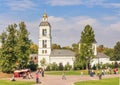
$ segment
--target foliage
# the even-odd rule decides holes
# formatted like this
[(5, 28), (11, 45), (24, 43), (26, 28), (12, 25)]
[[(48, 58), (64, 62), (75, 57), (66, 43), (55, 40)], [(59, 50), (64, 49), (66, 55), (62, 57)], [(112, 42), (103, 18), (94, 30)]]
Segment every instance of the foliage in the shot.
[(27, 67), (31, 69), (29, 70), (36, 71), (38, 66), (37, 64), (36, 64), (32, 61), (30, 61)]
[(22, 22), (19, 24), (19, 28), (17, 38), (18, 38), (17, 42), (16, 51), (17, 55), (15, 56), (17, 56), (17, 60), (18, 66), (20, 69), (26, 68), (29, 58), (30, 50), (30, 45), (31, 41), (29, 39), (29, 34), (26, 28), (26, 26), (24, 22)]
[[(80, 47), (80, 56), (85, 57), (83, 58), (85, 62), (86, 60), (86, 69), (88, 69), (88, 64), (90, 61), (94, 56), (92, 44), (94, 43), (95, 39), (94, 31), (93, 31), (91, 26), (90, 25), (86, 25), (84, 29), (81, 34)], [(80, 58), (80, 57), (79, 56), (79, 58)]]
[(65, 46), (60, 49), (66, 49), (71, 50), (73, 49), (69, 46)]
[(59, 63), (59, 69), (60, 71), (65, 69), (64, 68), (64, 67), (62, 63)]
[(0, 58), (1, 62), (0, 64), (2, 71), (8, 73), (13, 72), (16, 67), (21, 68), (25, 68), (27, 66), (29, 54), (30, 53), (29, 48), (30, 50), (30, 41), (28, 37), (29, 34), (24, 23), (25, 22), (21, 22), (19, 25), (19, 29), (17, 31), (17, 26), (16, 24), (10, 25), (8, 26), (7, 31), (8, 32), (3, 32), (0, 38), (2, 41), (2, 46), (0, 54)]
[(54, 61), (51, 65), (51, 70), (55, 70), (55, 71), (59, 70), (59, 67), (58, 66)]
[(51, 71), (52, 70), (51, 65), (50, 63), (49, 66), (48, 64), (45, 70), (47, 71)]
[(9, 25), (7, 31), (6, 35), (5, 33), (2, 33), (1, 37), (2, 41), (1, 55), (0, 56), (1, 63), (0, 63), (2, 71), (5, 72), (9, 73), (12, 72), (13, 72), (15, 65), (17, 57), (16, 54), (16, 50), (15, 49), (17, 44), (16, 31), (16, 26), (17, 28), (16, 24), (13, 25)]
[(72, 46), (72, 52), (73, 50), (76, 54), (79, 53), (78, 50), (79, 45), (75, 43), (73, 43)]
[(41, 66), (46, 66), (46, 59), (44, 57), (40, 62)]
[(110, 60), (113, 60), (112, 57), (113, 59), (113, 55), (114, 49), (110, 48), (105, 48), (104, 54), (105, 54), (110, 57)]
[(112, 59), (116, 61), (120, 60), (120, 41), (118, 41), (114, 47), (113, 58)]
[(64, 70), (71, 70), (72, 68), (72, 66), (68, 63), (64, 66)]
[(56, 44), (52, 44), (52, 49), (61, 49), (61, 46)]
[(110, 57), (110, 60), (113, 60), (113, 53), (114, 49), (112, 48), (108, 48), (103, 46), (105, 45), (99, 45), (97, 48), (97, 52), (103, 53)]
[(97, 52), (104, 53), (105, 48), (104, 45), (99, 45), (97, 48)]
[(97, 70), (95, 69), (97, 68), (95, 64), (94, 64), (92, 68), (93, 70)]
[(86, 62), (85, 57), (81, 56), (80, 54), (76, 54), (75, 58), (74, 67), (75, 70), (81, 69), (85, 69), (85, 64)]
[(31, 43), (30, 46), (30, 54), (38, 54), (38, 45), (37, 45), (33, 43)]

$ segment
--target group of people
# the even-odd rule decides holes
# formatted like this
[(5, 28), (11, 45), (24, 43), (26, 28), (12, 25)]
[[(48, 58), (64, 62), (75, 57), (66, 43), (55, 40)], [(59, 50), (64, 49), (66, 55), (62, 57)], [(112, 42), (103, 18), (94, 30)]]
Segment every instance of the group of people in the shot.
[(23, 79), (33, 79), (33, 77), (30, 71), (23, 73)]
[(118, 74), (118, 68), (114, 68), (112, 73), (112, 69), (110, 68), (106, 68), (108, 69), (102, 69), (101, 72), (99, 71), (98, 70), (96, 74), (94, 70), (90, 70), (89, 74), (92, 78), (95, 74), (99, 77), (99, 79), (103, 78), (101, 77), (108, 74), (110, 74), (114, 73), (112, 74)]

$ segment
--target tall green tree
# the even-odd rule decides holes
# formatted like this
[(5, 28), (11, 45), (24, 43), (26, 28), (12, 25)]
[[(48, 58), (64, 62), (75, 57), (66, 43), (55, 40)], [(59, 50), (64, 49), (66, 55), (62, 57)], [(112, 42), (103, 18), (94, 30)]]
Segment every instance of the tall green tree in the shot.
[(78, 53), (75, 55), (75, 58), (74, 67), (75, 71), (77, 69), (85, 69), (86, 62), (85, 58)]
[(20, 68), (25, 68), (27, 65), (29, 58), (30, 50), (30, 46), (31, 40), (29, 38), (29, 33), (26, 28), (26, 26), (24, 22), (21, 22), (19, 25), (19, 29), (17, 35), (18, 33), (17, 40), (18, 38), (17, 43), (17, 48), (16, 46), (17, 53), (17, 58), (18, 56), (17, 60), (18, 66)]
[(0, 36), (0, 37), (2, 44), (2, 48), (0, 50), (0, 66), (2, 71), (8, 73), (13, 72), (16, 67), (23, 68), (25, 68), (27, 65), (30, 52), (30, 44), (31, 42), (29, 38), (28, 39), (29, 34), (26, 28), (26, 24), (25, 26), (24, 22), (22, 22), (18, 25), (20, 26), (18, 28), (16, 24), (9, 25), (7, 29), (7, 32), (3, 32)]
[(95, 37), (94, 32), (91, 26), (90, 25), (86, 25), (84, 29), (81, 34), (80, 47), (80, 55), (84, 57), (83, 58), (86, 62), (86, 69), (88, 69), (88, 66), (91, 60), (94, 56), (93, 49), (92, 45), (95, 40)]
[(9, 25), (7, 29), (7, 35), (4, 31), (1, 36), (2, 44), (1, 53), (0, 57), (1, 63), (0, 62), (1, 70), (4, 72), (9, 73), (13, 71), (14, 69), (17, 57), (15, 53), (15, 49), (17, 42), (16, 33), (16, 29), (17, 25), (15, 24), (13, 25)]
[(114, 47), (113, 58), (111, 59), (117, 61), (120, 60), (120, 41), (118, 41)]

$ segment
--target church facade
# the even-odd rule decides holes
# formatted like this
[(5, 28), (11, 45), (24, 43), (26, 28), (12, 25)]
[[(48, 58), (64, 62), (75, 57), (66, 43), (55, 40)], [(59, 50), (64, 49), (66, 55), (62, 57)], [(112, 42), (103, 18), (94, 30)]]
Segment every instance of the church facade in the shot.
[(46, 13), (44, 13), (42, 19), (42, 20), (39, 26), (39, 41), (38, 56), (38, 64), (40, 67), (41, 65), (42, 67), (41, 62), (43, 59), (45, 60), (47, 65), (55, 62), (55, 63), (59, 65), (61, 62), (64, 66), (65, 65), (68, 63), (73, 66), (75, 55), (75, 53), (70, 50), (66, 50), (54, 49), (53, 50), (51, 49), (52, 41), (51, 30), (51, 26), (49, 22), (48, 21), (48, 17)]
[[(51, 30), (51, 26), (49, 22), (48, 21), (48, 17), (46, 13), (44, 13), (42, 19), (41, 23), (40, 21), (39, 30), (39, 42), (38, 55), (34, 55), (37, 60), (38, 66), (40, 67), (42, 66), (41, 61), (44, 60), (45, 60), (45, 62), (46, 66), (50, 64), (55, 63), (56, 63), (58, 66), (61, 62), (63, 65), (64, 66), (69, 63), (70, 66), (71, 64), (72, 68), (74, 63), (75, 57), (75, 52), (71, 51), (72, 50), (58, 49), (54, 49), (50, 48), (52, 47), (52, 41)], [(105, 55), (98, 53), (97, 52), (97, 46), (96, 42), (97, 44), (96, 40), (95, 40), (92, 45), (92, 48), (95, 56), (96, 56), (91, 62), (91, 66), (93, 66), (95, 64), (101, 63), (101, 61), (104, 65), (105, 63), (110, 61), (108, 56), (107, 58)], [(81, 40), (80, 40), (78, 44), (79, 44), (79, 49), (80, 51)], [(30, 58), (33, 59), (34, 57)]]

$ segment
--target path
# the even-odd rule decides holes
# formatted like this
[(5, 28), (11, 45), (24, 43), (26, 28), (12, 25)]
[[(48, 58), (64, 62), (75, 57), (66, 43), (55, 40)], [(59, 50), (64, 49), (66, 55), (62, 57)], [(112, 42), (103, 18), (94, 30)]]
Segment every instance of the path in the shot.
[[(36, 85), (74, 85), (74, 82), (81, 81), (94, 80), (98, 80), (98, 77), (96, 76), (92, 77), (88, 76), (79, 76), (81, 75), (77, 76), (66, 76), (67, 79), (66, 80), (62, 80), (61, 76), (59, 75), (60, 76), (56, 75), (45, 75), (45, 77), (41, 77), (40, 79), (42, 83), (40, 84), (33, 84)], [(106, 75), (101, 78), (107, 78), (120, 77), (120, 73), (119, 75), (113, 75), (115, 74), (111, 75)], [(35, 81), (35, 77), (34, 79), (19, 79), (17, 80), (21, 80), (24, 81), (22, 80), (27, 81)]]

